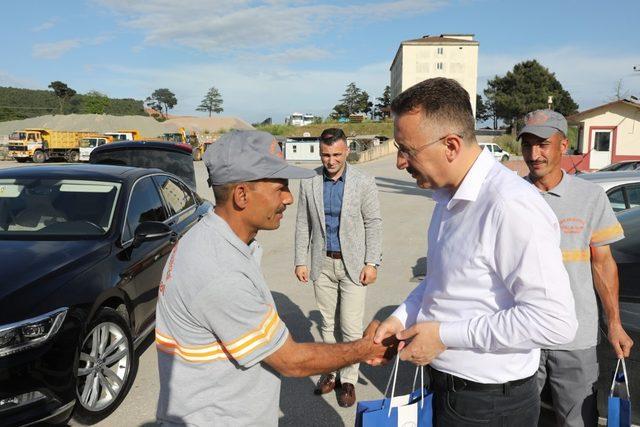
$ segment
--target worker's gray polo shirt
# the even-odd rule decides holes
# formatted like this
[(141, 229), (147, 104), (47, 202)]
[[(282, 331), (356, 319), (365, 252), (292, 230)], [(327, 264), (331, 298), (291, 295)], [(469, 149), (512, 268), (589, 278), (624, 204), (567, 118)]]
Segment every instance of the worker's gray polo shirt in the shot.
[[(540, 192), (558, 218), (561, 230), (561, 248), (565, 267), (569, 275), (571, 287), (574, 297), (579, 327), (573, 342), (550, 348), (556, 350), (573, 350), (590, 348), (598, 344), (598, 311), (591, 267), (591, 247), (604, 246), (624, 238), (623, 230), (614, 213), (603, 189), (599, 186), (563, 172), (563, 178), (557, 186), (546, 192)], [(526, 225), (526, 218), (523, 218), (523, 225)]]
[(161, 387), (157, 412), (158, 422), (169, 424), (175, 423), (202, 426), (236, 426), (277, 425), (279, 404), (280, 380), (279, 375), (260, 362), (279, 348), (287, 340), (288, 330), (279, 317), (259, 264), (260, 249), (255, 241), (249, 246), (240, 240), (223, 219), (211, 212), (189, 231), (178, 243), (165, 267), (159, 291), (157, 307), (156, 343)]

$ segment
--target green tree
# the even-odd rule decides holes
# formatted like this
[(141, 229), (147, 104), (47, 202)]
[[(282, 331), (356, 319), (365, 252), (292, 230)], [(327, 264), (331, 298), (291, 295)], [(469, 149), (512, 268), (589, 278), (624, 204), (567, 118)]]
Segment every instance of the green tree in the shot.
[(77, 92), (69, 87), (68, 85), (60, 81), (52, 81), (48, 87), (53, 89), (55, 96), (58, 97), (59, 103), (59, 113), (63, 115), (65, 105)]
[[(352, 114), (360, 112), (363, 100), (363, 91), (356, 86), (355, 82), (351, 82), (347, 87), (341, 99), (341, 103), (336, 105), (332, 114), (332, 116), (338, 116), (335, 118), (343, 117), (347, 117)], [(368, 94), (367, 96), (367, 102), (368, 100)]]
[(109, 98), (104, 94), (97, 91), (91, 91), (86, 93), (82, 99), (82, 107), (81, 111), (84, 113), (93, 114), (105, 114), (109, 106), (110, 102)]
[(161, 113), (166, 117), (168, 115), (168, 111), (177, 105), (177, 99), (174, 93), (172, 93), (169, 89), (165, 88), (161, 88), (154, 91), (151, 96), (146, 98), (145, 102), (147, 106)]
[(222, 97), (218, 89), (212, 86), (209, 90), (201, 102), (201, 104), (195, 109), (198, 111), (208, 111), (210, 118), (213, 111), (218, 114), (223, 111), (223, 106), (222, 108), (223, 101)]
[(512, 135), (517, 134), (517, 128), (522, 124), (524, 115), (530, 111), (547, 108), (548, 97), (553, 96), (553, 109), (566, 116), (577, 112), (578, 106), (556, 78), (554, 74), (535, 60), (529, 60), (515, 65), (512, 71), (507, 72), (503, 77), (496, 76), (488, 82), (484, 94), (493, 106), (496, 116), (504, 121), (511, 129)]
[(477, 93), (476, 102), (476, 120), (479, 121), (484, 121), (490, 118), (490, 113), (487, 106), (484, 102), (481, 95)]
[(383, 93), (381, 97), (375, 99), (379, 102), (375, 106), (374, 112), (374, 116), (382, 120), (390, 116), (391, 92), (390, 86), (388, 84), (385, 88)]
[(369, 95), (366, 91), (362, 91), (360, 95), (358, 104), (357, 109), (358, 107), (358, 112), (362, 112), (366, 115), (372, 114), (370, 115), (373, 116), (373, 104), (369, 99)]

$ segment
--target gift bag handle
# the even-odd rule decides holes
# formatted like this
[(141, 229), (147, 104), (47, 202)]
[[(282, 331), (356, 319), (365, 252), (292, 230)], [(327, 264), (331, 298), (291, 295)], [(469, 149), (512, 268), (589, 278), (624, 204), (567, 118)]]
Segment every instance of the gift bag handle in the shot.
[[(391, 403), (394, 397), (395, 393), (396, 384), (400, 358), (396, 355), (394, 366), (392, 369), (392, 373), (390, 376), (385, 392), (385, 398), (387, 395), (392, 381), (393, 383), (391, 390), (391, 395), (389, 401), (388, 418), (391, 414), (392, 407)], [(415, 388), (415, 383), (417, 379), (418, 368), (421, 374), (421, 400), (420, 404), (422, 410), (424, 403), (424, 366), (420, 366), (416, 368), (416, 372), (414, 376), (414, 380), (413, 384), (412, 389)]]
[(624, 358), (619, 358), (621, 359), (618, 359), (611, 386), (610, 391), (610, 396), (614, 395), (613, 394), (614, 389), (617, 375), (620, 367), (621, 364), (622, 366), (625, 381), (625, 385), (627, 393), (627, 396), (630, 397), (627, 372), (625, 363)]

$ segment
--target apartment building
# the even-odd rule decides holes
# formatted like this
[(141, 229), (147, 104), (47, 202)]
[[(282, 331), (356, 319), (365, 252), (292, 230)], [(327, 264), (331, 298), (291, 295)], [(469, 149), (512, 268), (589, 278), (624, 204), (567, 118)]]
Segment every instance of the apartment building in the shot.
[(474, 39), (474, 34), (443, 34), (438, 36), (432, 36), (428, 35), (418, 39), (403, 41), (400, 45), (390, 68), (390, 85), (392, 98), (413, 85), (429, 78), (444, 77), (455, 79), (466, 89), (469, 94), (474, 115), (477, 90), (477, 75), (479, 42)]

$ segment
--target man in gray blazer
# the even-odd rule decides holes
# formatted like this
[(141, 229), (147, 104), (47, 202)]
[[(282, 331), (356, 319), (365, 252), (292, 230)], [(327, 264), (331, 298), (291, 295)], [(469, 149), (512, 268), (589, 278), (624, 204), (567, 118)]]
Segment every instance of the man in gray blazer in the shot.
[[(335, 343), (335, 320), (339, 315), (340, 331), (344, 341), (353, 341), (362, 337), (363, 319), (367, 285), (374, 283), (377, 277), (377, 269), (381, 261), (382, 223), (375, 180), (346, 162), (349, 151), (345, 134), (341, 129), (331, 128), (323, 131), (320, 137), (320, 153), (323, 167), (318, 169), (319, 175), (309, 180), (301, 180), (295, 238), (295, 274), (300, 282), (307, 283), (310, 278), (313, 283), (317, 303), (322, 317), (321, 333), (324, 343)], [(358, 379), (358, 364), (343, 368), (339, 372), (339, 384), (338, 403), (344, 407), (352, 406), (356, 399), (354, 386)], [(321, 394), (331, 392), (336, 387), (337, 375), (333, 373), (321, 377), (314, 393)], [(311, 260), (310, 269), (308, 265), (309, 251)]]

